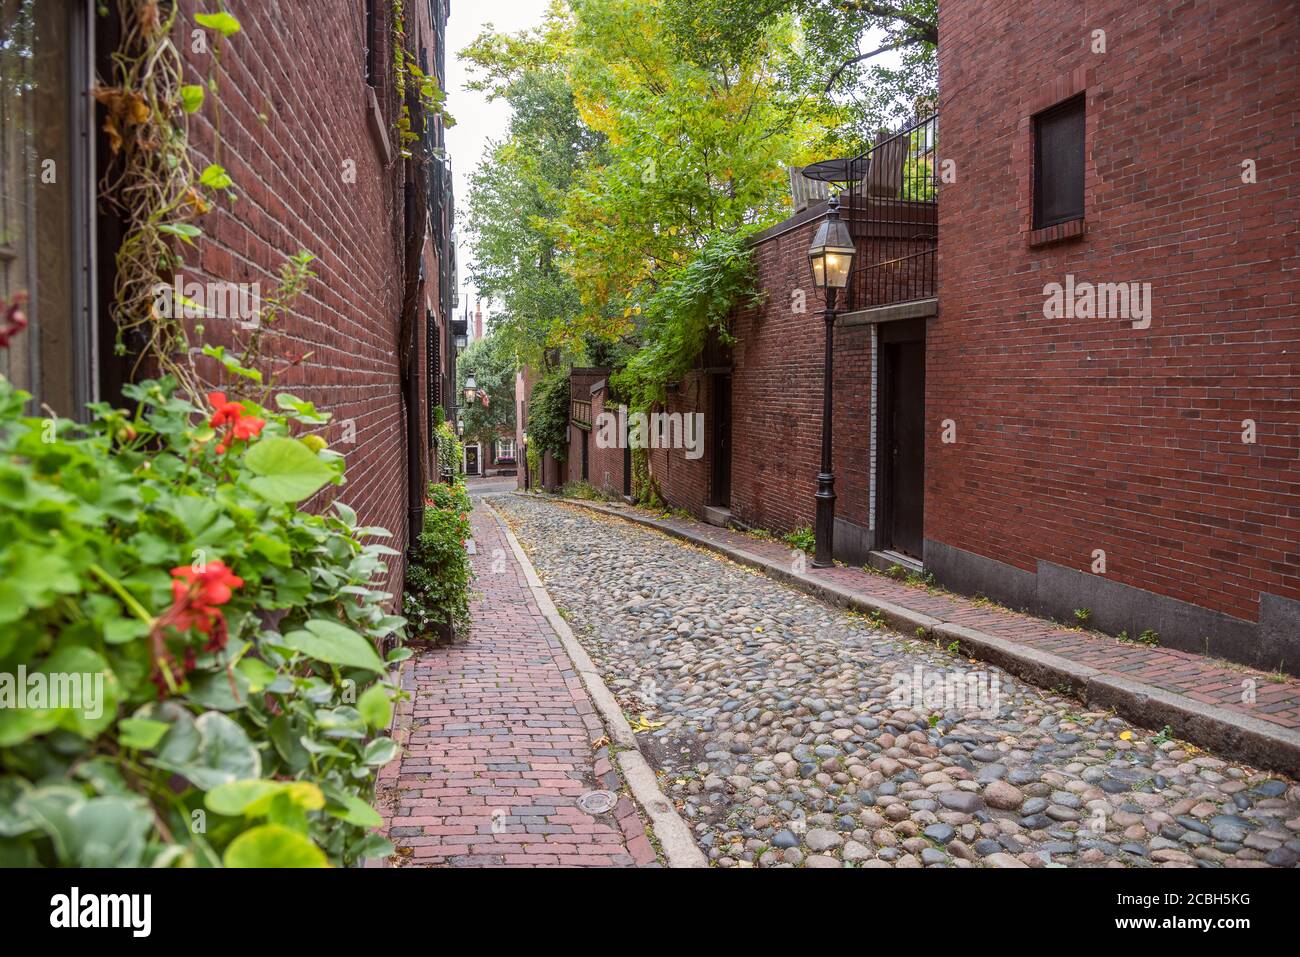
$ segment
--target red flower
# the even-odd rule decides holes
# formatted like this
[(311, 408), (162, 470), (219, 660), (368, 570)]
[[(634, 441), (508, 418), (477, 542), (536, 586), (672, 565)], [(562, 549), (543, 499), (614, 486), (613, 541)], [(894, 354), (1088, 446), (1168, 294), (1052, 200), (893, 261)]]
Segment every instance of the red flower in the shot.
[(241, 416), (232, 429), (235, 438), (246, 441), (260, 434), (266, 423), (263, 419), (251, 416)]
[(7, 306), (0, 299), (0, 315), (4, 324), (0, 324), (0, 348), (8, 348), (12, 338), (26, 329), (28, 322), (24, 308), (28, 299), (28, 294), (24, 291), (16, 294)]
[(243, 403), (228, 400), (224, 392), (212, 392), (207, 396), (215, 411), (210, 420), (212, 428), (218, 428), (227, 423), (237, 421), (243, 414)]
[(227, 625), (219, 606), (226, 604), (244, 581), (233, 573), (221, 560), (209, 562), (201, 572), (190, 566), (178, 566), (172, 570), (173, 604), (158, 620), (151, 635), (157, 667), (152, 677), (162, 697), (170, 685), (177, 685), (195, 666), (197, 656), (192, 646), (185, 646), (182, 666), (166, 648), (164, 630), (169, 626), (182, 633), (194, 630), (208, 637), (203, 650), (211, 652), (223, 649), (228, 641)]
[(224, 454), (233, 440), (247, 441), (259, 435), (266, 423), (264, 419), (245, 414), (243, 404), (236, 401), (229, 401), (223, 392), (212, 392), (207, 397), (215, 410), (209, 423), (215, 430), (227, 425), (231, 426), (216, 447), (218, 454)]
[(192, 566), (180, 566), (172, 570), (174, 601), (179, 602), (189, 597), (193, 605), (202, 607), (226, 604), (233, 595), (233, 590), (244, 585), (243, 580), (237, 576), (219, 559), (208, 564), (203, 572), (195, 571)]
[(224, 618), (218, 606), (226, 604), (233, 595), (233, 589), (243, 586), (243, 580), (231, 572), (220, 560), (209, 563), (201, 573), (190, 566), (180, 566), (172, 570), (173, 605), (164, 617), (165, 622), (183, 632), (193, 629), (211, 637), (207, 650), (218, 650), (225, 645), (226, 633)]

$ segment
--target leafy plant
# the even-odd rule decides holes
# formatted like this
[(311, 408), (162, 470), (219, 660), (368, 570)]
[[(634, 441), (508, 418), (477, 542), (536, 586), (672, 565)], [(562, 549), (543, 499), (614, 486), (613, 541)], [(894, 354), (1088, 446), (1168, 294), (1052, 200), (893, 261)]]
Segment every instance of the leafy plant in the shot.
[(404, 600), (404, 609), (412, 635), (425, 638), (450, 637), (452, 630), (469, 625), (468, 605), (471, 570), (465, 545), (470, 535), (469, 514), (473, 505), (462, 481), (452, 484), (432, 483), (426, 501), (423, 532), (408, 551)]
[(566, 483), (561, 493), (566, 497), (577, 498), (585, 500), (604, 502), (608, 497), (585, 480)]
[(1087, 628), (1092, 616), (1091, 609), (1086, 608), (1074, 609), (1074, 615), (1080, 626), (1080, 627)]
[(707, 236), (700, 250), (681, 268), (663, 270), (661, 279), (649, 295), (644, 310), (646, 319), (640, 331), (644, 344), (611, 379), (615, 389), (629, 397), (629, 409), (644, 411), (665, 400), (668, 383), (679, 381), (690, 371), (712, 333), (728, 342), (727, 321), (736, 305), (754, 305), (759, 299), (752, 249), (746, 247), (744, 231), (723, 231)]
[[(109, 157), (100, 191), (104, 202), (122, 219), (123, 229), (114, 260), (114, 293), (111, 312), (117, 331), (116, 352), (127, 354), (127, 337), (139, 340), (137, 369), (148, 359), (176, 378), (194, 401), (201, 396), (200, 384), (187, 363), (177, 360), (189, 348), (188, 331), (178, 315), (164, 315), (154, 307), (159, 286), (166, 286), (184, 262), (180, 251), (203, 233), (195, 221), (209, 211), (222, 195), (231, 195), (232, 180), (220, 165), (211, 162), (201, 173), (195, 168), (189, 147), (188, 118), (203, 108), (208, 93), (216, 94), (222, 43), (241, 29), (238, 19), (227, 13), (197, 15), (196, 23), (212, 37), (211, 75), (202, 83), (185, 83), (183, 58), (172, 37), (180, 11), (179, 6), (117, 0), (118, 27), (123, 41), (113, 54), (111, 75), (106, 83), (97, 83), (92, 95), (104, 110)], [(214, 104), (212, 122), (219, 130), (219, 117)]]
[(815, 533), (810, 527), (804, 526), (783, 536), (781, 540), (792, 548), (811, 553), (815, 547)]
[(338, 501), (325, 515), (302, 511), (298, 505), (345, 477), (342, 456), (294, 436), (295, 428), (322, 419), (310, 404), (281, 393), (273, 410), (213, 393), (203, 408), (178, 395), (171, 379), (125, 386), (130, 411), (92, 404), (90, 425), (21, 417), (27, 395), (0, 381), (0, 674), (44, 675), (82, 693), (0, 710), (0, 861), (10, 866), (327, 866), (391, 852), (387, 840), (368, 832), (382, 821), (370, 805), (378, 768), (396, 756), (396, 745), (385, 734), (393, 697), (379, 649), (400, 635), (404, 619), (385, 613), (386, 557), (398, 553), (375, 540), (388, 532), (359, 526), (354, 511)]
[(1159, 645), (1159, 637), (1158, 633), (1150, 629), (1146, 629), (1136, 637), (1130, 637), (1126, 629), (1121, 631), (1116, 639), (1125, 643), (1137, 644), (1150, 647)]
[(464, 475), (464, 447), (451, 424), (439, 416), (435, 421), (435, 435), (440, 472), (457, 477)]
[(529, 406), (528, 438), (530, 454), (535, 448), (538, 455), (548, 453), (561, 462), (567, 457), (566, 431), (570, 420), (570, 394), (569, 375), (567, 369), (555, 369), (542, 378), (534, 388)]

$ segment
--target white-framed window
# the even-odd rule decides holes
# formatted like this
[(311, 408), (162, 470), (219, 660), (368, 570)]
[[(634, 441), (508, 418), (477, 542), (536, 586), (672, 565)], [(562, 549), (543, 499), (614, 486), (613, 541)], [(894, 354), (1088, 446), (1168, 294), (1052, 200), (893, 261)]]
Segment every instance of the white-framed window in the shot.
[(513, 437), (501, 437), (496, 440), (496, 459), (499, 461), (503, 459), (515, 460), (516, 456), (516, 452), (515, 441)]

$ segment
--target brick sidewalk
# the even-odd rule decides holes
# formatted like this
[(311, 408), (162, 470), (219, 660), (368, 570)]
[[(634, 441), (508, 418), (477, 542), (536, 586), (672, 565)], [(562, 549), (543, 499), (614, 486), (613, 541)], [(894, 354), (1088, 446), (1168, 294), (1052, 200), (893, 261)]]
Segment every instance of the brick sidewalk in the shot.
[[(1067, 629), (1046, 620), (976, 602), (971, 599), (891, 579), (883, 575), (850, 567), (814, 569), (809, 561), (805, 575), (810, 580), (829, 583), (862, 596), (880, 600), (1061, 657), (1106, 673), (1153, 686), (1211, 705), (1244, 714), (1293, 730), (1300, 729), (1300, 679), (1288, 676), (1284, 678), (1180, 650), (1125, 643), (1098, 633)], [(707, 542), (730, 548), (788, 569), (792, 550), (784, 543), (706, 524), (620, 506), (607, 509), (652, 521), (654, 525), (683, 532)], [(1246, 680), (1253, 679), (1255, 701), (1249, 705), (1242, 700)]]
[(389, 838), (398, 849), (396, 866), (642, 866), (656, 863), (656, 855), (631, 799), (622, 794), (612, 812), (593, 817), (576, 806), (581, 795), (599, 788), (619, 792), (622, 784), (610, 763), (604, 729), (587, 692), (555, 634), (537, 606), (495, 514), (480, 501), (472, 514), (476, 600), (471, 604), (472, 634), (450, 647), (423, 651), (405, 663), (402, 682), (412, 698), (399, 707), (397, 736), (404, 754), (381, 772), (379, 802)]

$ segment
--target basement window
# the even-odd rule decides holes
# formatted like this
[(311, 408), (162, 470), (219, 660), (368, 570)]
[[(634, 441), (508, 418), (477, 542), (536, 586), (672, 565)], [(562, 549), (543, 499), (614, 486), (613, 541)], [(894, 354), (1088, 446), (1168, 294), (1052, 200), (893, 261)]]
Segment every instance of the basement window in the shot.
[(1084, 165), (1085, 99), (1080, 95), (1055, 106), (1034, 117), (1034, 229), (1041, 229), (1084, 217)]

